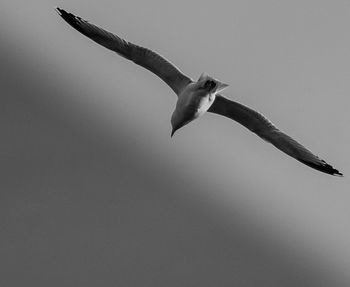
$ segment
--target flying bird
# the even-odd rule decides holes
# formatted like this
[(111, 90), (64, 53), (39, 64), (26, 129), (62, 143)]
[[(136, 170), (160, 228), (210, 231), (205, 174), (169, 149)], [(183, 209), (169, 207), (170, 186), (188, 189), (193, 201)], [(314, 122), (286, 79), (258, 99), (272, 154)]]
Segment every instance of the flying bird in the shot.
[(196, 82), (183, 73), (174, 65), (157, 53), (149, 49), (136, 45), (121, 38), (116, 35), (90, 23), (89, 22), (62, 9), (55, 8), (59, 15), (71, 26), (92, 40), (141, 66), (152, 72), (168, 84), (178, 97), (175, 109), (172, 115), (171, 120), (172, 129), (171, 136), (179, 129), (208, 112), (214, 113), (231, 119), (238, 122), (263, 139), (270, 143), (283, 152), (312, 168), (328, 174), (342, 176), (340, 172), (315, 155), (310, 151), (289, 136), (282, 132), (261, 114), (248, 107), (227, 98), (219, 94), (223, 90), (229, 86), (204, 73), (203, 73)]

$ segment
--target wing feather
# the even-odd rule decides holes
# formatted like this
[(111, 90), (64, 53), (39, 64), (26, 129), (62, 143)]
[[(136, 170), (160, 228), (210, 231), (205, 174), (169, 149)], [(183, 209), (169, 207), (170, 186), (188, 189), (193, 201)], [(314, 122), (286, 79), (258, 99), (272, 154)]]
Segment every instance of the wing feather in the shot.
[(123, 57), (147, 69), (155, 74), (168, 84), (177, 95), (181, 92), (183, 88), (193, 81), (181, 72), (177, 67), (158, 54), (146, 48), (136, 45), (121, 38), (116, 35), (90, 23), (83, 19), (70, 13), (69, 13), (62, 9), (56, 7), (56, 10), (63, 19), (74, 28), (92, 40), (105, 47), (117, 53)]
[(220, 95), (217, 95), (216, 99), (208, 111), (214, 113), (224, 116), (236, 121), (250, 130), (285, 153), (303, 163), (315, 169), (333, 175), (343, 176), (342, 174), (303, 146), (288, 135), (282, 132), (261, 114), (241, 104), (228, 99)]

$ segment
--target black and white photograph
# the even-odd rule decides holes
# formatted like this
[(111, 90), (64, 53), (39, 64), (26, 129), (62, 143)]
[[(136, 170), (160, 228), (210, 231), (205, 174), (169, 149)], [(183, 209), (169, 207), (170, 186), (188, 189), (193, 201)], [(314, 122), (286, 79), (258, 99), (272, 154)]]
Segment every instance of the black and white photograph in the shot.
[(127, 1), (39, 0), (1, 0), (0, 16), (0, 286), (13, 287), (25, 286), (46, 287), (138, 286), (167, 287), (177, 286), (224, 287), (350, 287), (350, 132), (350, 1), (279, 1), (275, 0), (189, 1), (131, 0)]

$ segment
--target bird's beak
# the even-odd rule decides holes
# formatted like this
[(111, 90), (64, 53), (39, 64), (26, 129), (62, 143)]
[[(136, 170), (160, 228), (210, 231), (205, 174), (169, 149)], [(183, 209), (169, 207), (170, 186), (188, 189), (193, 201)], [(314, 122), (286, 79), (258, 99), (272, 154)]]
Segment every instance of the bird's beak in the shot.
[(229, 85), (224, 83), (218, 82), (217, 83), (217, 87), (216, 92), (219, 92), (223, 90), (229, 86)]

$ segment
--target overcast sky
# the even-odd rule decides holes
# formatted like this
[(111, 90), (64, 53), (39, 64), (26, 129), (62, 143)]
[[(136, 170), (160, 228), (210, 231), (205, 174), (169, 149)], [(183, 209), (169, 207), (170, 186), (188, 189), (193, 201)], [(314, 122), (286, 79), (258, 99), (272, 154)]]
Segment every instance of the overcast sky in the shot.
[[(0, 133), (0, 233), (1, 286), (172, 286), (350, 286), (350, 210), (349, 110), (350, 98), (350, 3), (346, 1), (134, 1), (46, 1), (2, 0), (0, 12)], [(166, 57), (195, 80), (204, 72), (230, 85), (224, 94), (261, 112), (280, 128), (345, 174), (344, 178), (332, 177), (309, 168), (284, 154), (234, 122), (210, 113), (180, 130), (170, 139), (170, 119), (176, 100), (172, 90), (154, 75), (94, 43), (67, 25), (52, 9), (59, 6), (135, 43), (153, 49)]]

